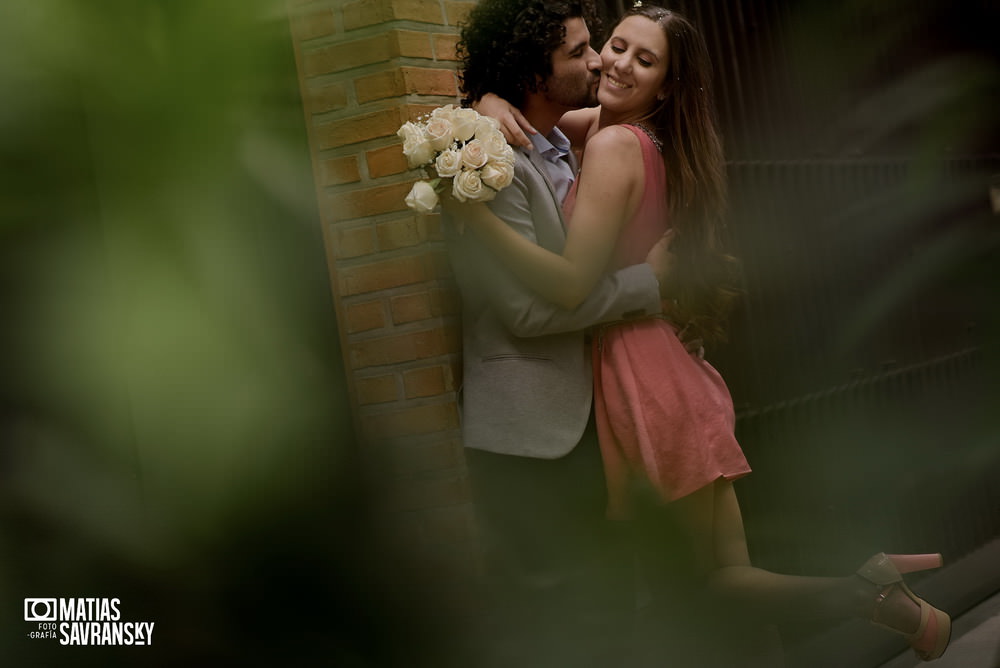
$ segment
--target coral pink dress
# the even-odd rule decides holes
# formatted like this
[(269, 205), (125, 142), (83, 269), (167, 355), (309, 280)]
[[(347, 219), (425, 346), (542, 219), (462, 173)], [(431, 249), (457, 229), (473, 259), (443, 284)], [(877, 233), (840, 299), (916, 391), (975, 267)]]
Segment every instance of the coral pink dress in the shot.
[[(652, 485), (664, 502), (676, 500), (722, 478), (732, 481), (751, 472), (734, 434), (735, 420), (732, 398), (720, 374), (709, 363), (686, 351), (671, 323), (657, 316), (615, 323), (598, 328), (593, 338), (594, 398), (597, 424), (609, 495), (608, 516), (616, 518), (628, 517), (630, 488), (637, 480)], [(622, 229), (609, 267), (610, 271), (644, 262), (649, 250), (669, 227), (664, 162), (652, 141), (641, 128), (625, 124), (639, 139), (642, 149), (645, 178), (644, 194), (635, 216)], [(566, 219), (570, 220), (576, 197), (575, 183), (564, 204)]]

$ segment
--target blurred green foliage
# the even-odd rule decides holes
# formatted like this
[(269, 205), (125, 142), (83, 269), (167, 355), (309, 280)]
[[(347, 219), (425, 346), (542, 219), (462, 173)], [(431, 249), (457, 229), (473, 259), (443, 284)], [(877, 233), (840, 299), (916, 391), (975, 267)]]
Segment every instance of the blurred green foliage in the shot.
[[(2, 168), (0, 228), (0, 291), (3, 314), (0, 354), (0, 623), (6, 665), (174, 664), (183, 657), (266, 664), (321, 654), (332, 659), (390, 654), (396, 650), (377, 635), (397, 593), (377, 591), (363, 477), (359, 475), (285, 4), (260, 0), (100, 0), (34, 0), (0, 5), (0, 137)], [(140, 656), (59, 647), (56, 641), (25, 640), (20, 599), (29, 596), (118, 596), (126, 619), (156, 621), (158, 644)]]

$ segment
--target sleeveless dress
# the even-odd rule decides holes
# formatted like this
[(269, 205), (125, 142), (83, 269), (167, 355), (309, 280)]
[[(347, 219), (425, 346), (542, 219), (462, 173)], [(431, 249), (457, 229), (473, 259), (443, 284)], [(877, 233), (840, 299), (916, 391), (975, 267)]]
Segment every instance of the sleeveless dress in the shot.
[[(678, 337), (674, 326), (660, 316), (608, 323), (595, 331), (592, 344), (595, 413), (608, 490), (608, 516), (616, 519), (629, 516), (629, 500), (635, 483), (651, 485), (663, 502), (671, 502), (720, 479), (735, 480), (751, 472), (734, 434), (735, 416), (731, 396), (720, 374), (707, 362), (688, 352)], [(643, 128), (625, 124), (638, 138), (642, 147), (645, 182), (643, 195), (635, 216), (622, 227), (608, 270), (612, 271), (643, 262), (647, 253), (669, 227), (665, 169), (661, 155)], [(576, 194), (576, 181), (564, 203), (567, 222), (571, 220)]]

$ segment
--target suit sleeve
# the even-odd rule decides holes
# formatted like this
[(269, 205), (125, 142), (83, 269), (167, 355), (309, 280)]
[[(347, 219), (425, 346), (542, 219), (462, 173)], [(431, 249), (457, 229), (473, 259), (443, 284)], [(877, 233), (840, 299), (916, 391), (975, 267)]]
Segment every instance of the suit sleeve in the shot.
[[(449, 248), (455, 273), (463, 291), (487, 302), (507, 328), (516, 336), (527, 337), (578, 331), (600, 323), (661, 312), (659, 288), (651, 267), (646, 264), (635, 265), (605, 276), (584, 302), (570, 312), (560, 308), (541, 298), (521, 283), (471, 231), (458, 235), (454, 233), (456, 221), (445, 220), (445, 227), (449, 234)], [(555, 252), (561, 252), (565, 239), (559, 208), (533, 168), (522, 157), (516, 166), (514, 183), (499, 193), (489, 205), (493, 212), (523, 236)]]

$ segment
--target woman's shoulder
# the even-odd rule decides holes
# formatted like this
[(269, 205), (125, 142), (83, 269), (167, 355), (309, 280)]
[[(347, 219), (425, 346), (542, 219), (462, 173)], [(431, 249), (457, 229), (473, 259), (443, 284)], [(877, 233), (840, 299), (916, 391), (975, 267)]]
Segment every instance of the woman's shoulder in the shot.
[(559, 128), (567, 137), (574, 147), (578, 147), (583, 146), (587, 136), (596, 125), (598, 120), (598, 111), (596, 107), (591, 108), (584, 108), (567, 112), (563, 115), (558, 124)]
[(607, 126), (598, 130), (587, 140), (586, 149), (589, 156), (598, 155), (618, 156), (622, 157), (641, 154), (641, 145), (639, 139), (635, 133), (624, 125), (616, 124)]

